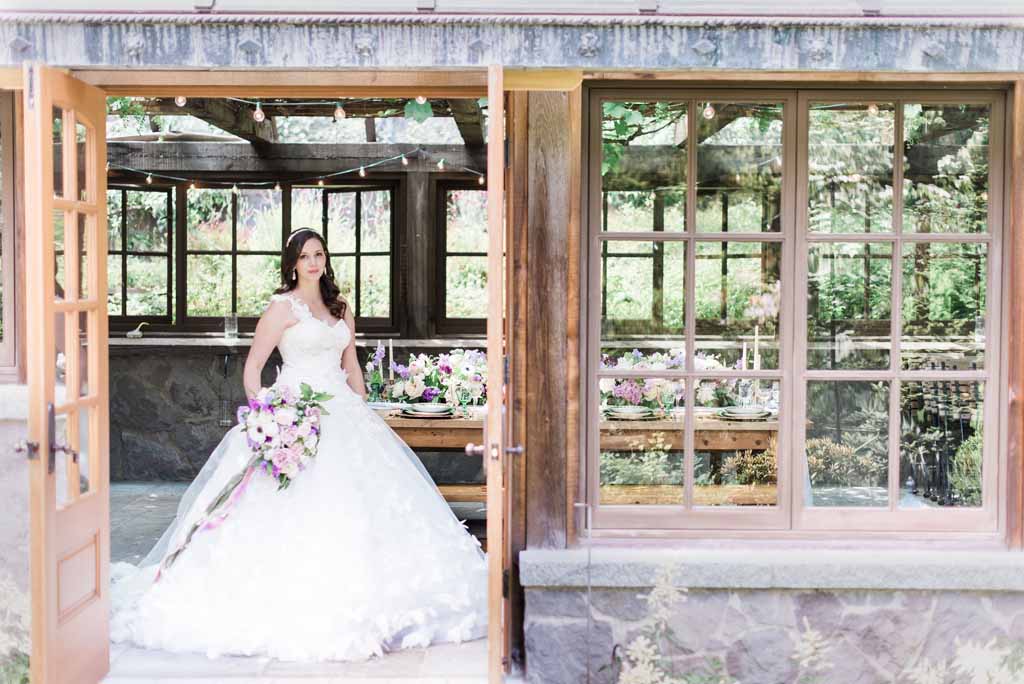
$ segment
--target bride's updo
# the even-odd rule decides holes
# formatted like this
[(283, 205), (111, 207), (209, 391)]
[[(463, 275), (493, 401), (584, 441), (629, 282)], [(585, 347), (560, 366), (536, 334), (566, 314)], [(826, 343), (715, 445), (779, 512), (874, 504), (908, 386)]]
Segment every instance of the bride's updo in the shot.
[(297, 280), (291, 278), (295, 271), (299, 257), (306, 242), (311, 239), (315, 239), (319, 241), (325, 253), (325, 269), (319, 280), (320, 293), (323, 301), (332, 316), (338, 319), (344, 318), (347, 304), (341, 296), (339, 287), (336, 282), (326, 241), (317, 231), (307, 227), (303, 227), (295, 230), (288, 236), (281, 256), (281, 279), (282, 285), (275, 293), (284, 294), (294, 289), (297, 285)]

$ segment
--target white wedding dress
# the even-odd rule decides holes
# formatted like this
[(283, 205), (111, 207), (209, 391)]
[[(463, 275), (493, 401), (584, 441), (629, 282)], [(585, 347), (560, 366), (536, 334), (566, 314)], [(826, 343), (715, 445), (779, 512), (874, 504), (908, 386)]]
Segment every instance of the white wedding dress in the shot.
[(284, 363), (276, 384), (295, 388), (303, 382), (334, 395), (326, 404), (317, 456), (286, 490), (279, 491), (273, 479), (257, 471), (224, 522), (214, 529), (198, 531), (173, 564), (154, 582), (160, 562), (168, 551), (178, 548), (189, 529), (227, 482), (244, 468), (250, 456), (244, 433), (237, 426), (228, 432), (180, 503), (177, 518), (139, 567), (116, 563), (113, 573), (111, 640), (156, 649), (219, 654), (260, 655), (291, 661), (360, 660), (392, 650), (479, 638), (486, 634), (486, 561), (478, 543), (451, 512), (417, 457), (347, 384), (339, 358), (352, 336), (343, 320), (333, 326), (314, 317), (304, 304), (288, 295), (274, 295), (289, 302), (298, 322), (284, 331), (279, 347)]

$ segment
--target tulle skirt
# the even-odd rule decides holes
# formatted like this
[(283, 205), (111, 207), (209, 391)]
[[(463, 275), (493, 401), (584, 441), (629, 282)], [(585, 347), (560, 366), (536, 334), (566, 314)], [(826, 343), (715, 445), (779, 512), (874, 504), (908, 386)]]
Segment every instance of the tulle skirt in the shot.
[(244, 434), (237, 426), (224, 437), (205, 473), (191, 487), (172, 527), (140, 568), (120, 563), (114, 567), (112, 639), (155, 649), (237, 655), (263, 655), (291, 661), (360, 660), (389, 650), (479, 638), (486, 634), (487, 566), (478, 543), (452, 513), (407, 445), (346, 386), (335, 385), (336, 397), (325, 404), (320, 446), (315, 462), (282, 491), (269, 477), (257, 472), (225, 521), (215, 529), (198, 531), (182, 554), (155, 580), (158, 559), (181, 542), (192, 523), (231, 478), (241, 472), (250, 457)]

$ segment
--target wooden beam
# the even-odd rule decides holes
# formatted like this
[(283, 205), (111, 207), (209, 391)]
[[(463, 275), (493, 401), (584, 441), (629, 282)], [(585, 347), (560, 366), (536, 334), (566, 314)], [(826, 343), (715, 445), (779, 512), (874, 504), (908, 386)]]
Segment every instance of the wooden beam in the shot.
[(188, 114), (249, 142), (258, 153), (262, 154), (268, 151), (270, 145), (277, 142), (277, 132), (273, 117), (269, 116), (262, 122), (257, 122), (253, 117), (254, 108), (239, 102), (225, 99), (202, 98), (190, 100), (184, 107), (177, 107), (171, 100), (169, 104), (174, 110), (163, 111), (164, 107), (154, 107), (152, 112), (149, 106), (145, 105), (147, 113), (162, 113)]
[(258, 154), (249, 144), (234, 142), (113, 142), (108, 143), (108, 159), (113, 164), (156, 172), (209, 174), (270, 173), (313, 174), (355, 167), (406, 154), (410, 165), (404, 167), (398, 159), (388, 164), (375, 167), (372, 171), (437, 172), (436, 161), (443, 157), (448, 168), (457, 171), (461, 166), (481, 170), (486, 166), (485, 150), (469, 150), (461, 145), (422, 145), (367, 143), (310, 144), (277, 143), (269, 146), (263, 154)]
[(770, 83), (774, 86), (827, 86), (831, 84), (844, 85), (857, 84), (877, 86), (891, 85), (903, 88), (916, 85), (927, 86), (937, 84), (950, 87), (962, 86), (967, 87), (1004, 88), (1013, 84), (1020, 75), (1015, 73), (985, 72), (981, 73), (947, 72), (916, 73), (912, 72), (864, 72), (727, 70), (666, 70), (650, 71), (601, 69), (583, 71), (583, 79), (590, 81), (602, 81), (602, 86), (626, 83), (662, 85), (677, 83), (708, 85), (727, 83)]
[(464, 142), (467, 147), (481, 148), (484, 146), (483, 113), (478, 101), (461, 99), (459, 100), (449, 100), (449, 108)]
[(582, 286), (581, 261), (583, 252), (582, 195), (583, 162), (582, 157), (583, 117), (582, 88), (578, 86), (568, 93), (569, 107), (567, 142), (570, 150), (569, 219), (567, 223), (566, 268), (566, 337), (564, 350), (565, 362), (567, 403), (565, 445), (566, 463), (566, 539), (569, 546), (576, 543), (578, 536), (575, 502), (586, 502), (585, 478), (581, 455), (581, 417), (585, 414), (580, 407), (581, 303), (581, 290)]
[(1008, 400), (1007, 451), (1008, 455), (1007, 474), (1007, 542), (1009, 547), (1020, 550), (1024, 548), (1024, 79), (1016, 81), (1012, 92), (1009, 124), (1006, 128), (1010, 133), (1010, 205), (1008, 252), (1009, 272), (1008, 293), (1009, 311), (1006, 319), (1008, 323), (1007, 346), (1008, 352)]
[(5, 67), (0, 69), (0, 89), (5, 90), (21, 90), (23, 81), (22, 70), (20, 67)]
[(507, 91), (572, 91), (580, 86), (583, 78), (583, 71), (578, 69), (525, 69), (505, 68), (505, 87)]
[(71, 72), (75, 77), (104, 89), (108, 94), (153, 97), (173, 97), (180, 94), (189, 97), (234, 97), (253, 98), (320, 97), (343, 98), (366, 97), (412, 97), (420, 95), (430, 98), (477, 98), (487, 96), (486, 71), (479, 69), (441, 71), (419, 70), (338, 70), (334, 71), (300, 70), (254, 70), (250, 71), (193, 69), (140, 70), (130, 69), (78, 69)]

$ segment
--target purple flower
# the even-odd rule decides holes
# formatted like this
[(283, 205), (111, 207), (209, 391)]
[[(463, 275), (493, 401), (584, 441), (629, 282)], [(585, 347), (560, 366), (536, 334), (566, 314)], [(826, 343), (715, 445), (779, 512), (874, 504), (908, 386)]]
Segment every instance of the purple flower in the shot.
[(639, 349), (635, 349), (632, 351), (632, 355), (636, 361), (641, 361), (644, 357), (643, 353), (638, 350)]
[(631, 404), (636, 405), (640, 404), (642, 397), (642, 387), (632, 380), (627, 380), (615, 386), (612, 393), (614, 397), (622, 399)]
[(453, 368), (447, 363), (439, 363), (438, 369), (442, 374), (449, 375), (453, 373)]
[(440, 393), (439, 389), (432, 387), (427, 387), (423, 392), (422, 396), (425, 401), (430, 402), (434, 400)]
[(385, 353), (384, 347), (382, 342), (379, 342), (373, 356), (373, 362), (375, 366), (380, 367), (384, 357)]
[(393, 371), (397, 373), (401, 378), (406, 379), (409, 377), (409, 367), (398, 364), (392, 361), (390, 367)]

